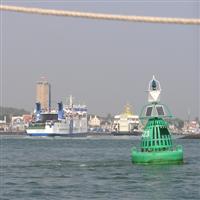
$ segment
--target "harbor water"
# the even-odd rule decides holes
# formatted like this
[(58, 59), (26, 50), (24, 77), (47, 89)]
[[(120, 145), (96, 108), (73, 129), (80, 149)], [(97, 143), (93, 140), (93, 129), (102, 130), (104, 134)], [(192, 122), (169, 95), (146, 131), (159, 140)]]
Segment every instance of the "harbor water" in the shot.
[(185, 139), (175, 139), (174, 143), (183, 145), (184, 153), (184, 164), (174, 165), (133, 165), (131, 162), (131, 147), (139, 145), (139, 138), (130, 136), (112, 136), (73, 138), (43, 138), (19, 136), (1, 136), (0, 145), (0, 158), (1, 162), (0, 175), (0, 200), (9, 200), (13, 199), (18, 200), (49, 199), (53, 200), (64, 199), (107, 199), (112, 200), (121, 199), (125, 200), (132, 199), (171, 199), (200, 199), (200, 152), (199, 154), (200, 145), (199, 140)]

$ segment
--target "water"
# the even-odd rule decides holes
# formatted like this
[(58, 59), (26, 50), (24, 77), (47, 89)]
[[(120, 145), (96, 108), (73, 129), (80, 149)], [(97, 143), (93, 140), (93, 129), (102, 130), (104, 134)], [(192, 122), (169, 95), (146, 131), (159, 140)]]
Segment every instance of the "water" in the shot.
[(0, 199), (5, 200), (18, 199), (23, 200), (48, 199), (52, 200), (65, 199), (107, 199), (112, 200), (121, 199), (125, 200), (132, 199), (171, 199), (200, 199), (200, 156), (199, 151), (200, 147), (199, 140), (186, 140), (176, 139), (176, 144), (182, 144), (184, 148), (185, 156), (184, 154), (185, 163), (180, 165), (150, 165), (144, 166), (131, 164), (130, 150), (133, 145), (137, 145), (140, 141), (134, 137), (112, 137), (69, 138), (43, 138), (9, 137), (1, 136), (1, 166), (0, 170), (1, 176), (1, 182)]

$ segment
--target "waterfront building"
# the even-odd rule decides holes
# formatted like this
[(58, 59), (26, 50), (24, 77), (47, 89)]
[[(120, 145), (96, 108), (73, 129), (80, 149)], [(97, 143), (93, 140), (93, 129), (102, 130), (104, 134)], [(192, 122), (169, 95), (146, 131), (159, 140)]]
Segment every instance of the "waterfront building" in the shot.
[(6, 131), (7, 127), (8, 129), (6, 121), (6, 117), (5, 115), (3, 120), (0, 120), (0, 131)]
[(101, 121), (101, 125), (100, 123), (101, 128), (103, 131), (104, 132), (111, 132), (112, 124), (110, 121), (103, 120), (105, 121)]
[(20, 131), (24, 131), (25, 129), (24, 120), (23, 122), (23, 117), (21, 116), (13, 116), (11, 119), (11, 130), (13, 131), (17, 131), (15, 132)]
[(191, 134), (189, 133), (194, 134), (199, 134), (200, 132), (200, 126), (198, 122), (199, 121), (193, 120), (191, 121), (187, 121), (184, 123), (183, 132), (185, 134)]
[(41, 109), (44, 111), (50, 111), (51, 109), (51, 85), (46, 80), (42, 79), (41, 81), (37, 82), (36, 89), (36, 102), (39, 102), (41, 105)]
[(24, 114), (26, 115), (22, 115), (23, 120), (25, 128), (26, 127), (30, 126), (29, 125), (29, 123), (31, 123), (33, 119), (33, 116), (30, 114)]
[(90, 120), (89, 118), (88, 124), (89, 126), (94, 128), (95, 127), (100, 127), (101, 120), (100, 122), (100, 119), (95, 115), (93, 118), (90, 114)]

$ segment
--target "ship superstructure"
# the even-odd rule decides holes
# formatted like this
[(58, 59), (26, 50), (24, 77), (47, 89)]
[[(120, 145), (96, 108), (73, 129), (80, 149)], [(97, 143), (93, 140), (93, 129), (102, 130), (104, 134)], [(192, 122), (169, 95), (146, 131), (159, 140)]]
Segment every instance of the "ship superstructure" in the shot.
[(113, 134), (117, 135), (130, 134), (130, 135), (137, 131), (138, 131), (139, 123), (139, 116), (133, 114), (132, 110), (131, 112), (131, 107), (128, 103), (125, 107), (124, 112), (119, 115), (115, 115), (113, 124), (112, 129)]

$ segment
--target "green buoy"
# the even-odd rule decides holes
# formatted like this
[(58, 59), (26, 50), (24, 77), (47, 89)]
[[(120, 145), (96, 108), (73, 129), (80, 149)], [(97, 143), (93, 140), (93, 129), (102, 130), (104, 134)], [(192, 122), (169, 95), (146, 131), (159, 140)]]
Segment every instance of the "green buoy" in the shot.
[(172, 117), (170, 112), (166, 105), (160, 103), (160, 97), (161, 89), (159, 81), (158, 82), (153, 75), (153, 79), (150, 81), (148, 91), (148, 104), (143, 107), (140, 117), (141, 122), (146, 125), (145, 126), (141, 139), (141, 146), (140, 144), (141, 149), (140, 151), (133, 147), (131, 151), (132, 162), (140, 164), (147, 164), (152, 163), (156, 164), (171, 163), (183, 163), (183, 153), (182, 146), (179, 145), (175, 147), (172, 141), (171, 135), (168, 129), (168, 123), (164, 119)]

